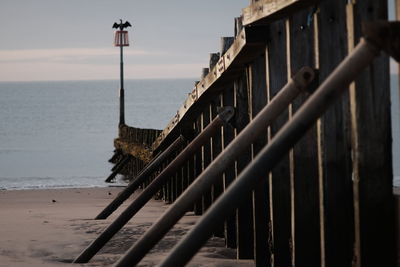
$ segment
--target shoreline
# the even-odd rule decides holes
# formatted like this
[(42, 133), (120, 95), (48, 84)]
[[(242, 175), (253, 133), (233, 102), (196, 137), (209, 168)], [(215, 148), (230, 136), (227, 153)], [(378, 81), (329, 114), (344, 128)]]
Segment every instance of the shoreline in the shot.
[(118, 184), (118, 183), (114, 185), (113, 184), (109, 184), (104, 186), (99, 186), (95, 185), (91, 186), (92, 185), (84, 186), (64, 186), (44, 187), (27, 187), (9, 188), (0, 188), (0, 191), (23, 191), (50, 190), (56, 190), (71, 189), (69, 190), (78, 189), (98, 189), (117, 188), (124, 188), (128, 185), (126, 184)]
[[(102, 230), (112, 222), (131, 201), (132, 197), (106, 220), (92, 220), (122, 189), (121, 187), (99, 187), (95, 188), (30, 189), (24, 190), (0, 190), (0, 237), (0, 261), (3, 266), (50, 266), (61, 266), (70, 265), (71, 261), (91, 242), (97, 237)], [(151, 200), (124, 228), (120, 230), (90, 262), (79, 266), (109, 266), (116, 262), (124, 253), (152, 224), (170, 206), (161, 201)], [(253, 261), (235, 261), (236, 250), (225, 248), (223, 238), (211, 238), (207, 244), (192, 260), (188, 266), (254, 266)], [(153, 266), (159, 263), (167, 254), (172, 247), (195, 223), (199, 217), (188, 212), (179, 222), (151, 252), (142, 260), (138, 266)]]

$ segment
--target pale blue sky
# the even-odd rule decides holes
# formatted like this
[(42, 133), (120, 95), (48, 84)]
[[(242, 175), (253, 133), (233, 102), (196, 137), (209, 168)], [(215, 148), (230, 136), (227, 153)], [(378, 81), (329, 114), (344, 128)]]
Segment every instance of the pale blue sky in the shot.
[(0, 81), (60, 80), (95, 79), (119, 79), (119, 49), (112, 46), (113, 36), (112, 24), (120, 18), (130, 21), (133, 26), (129, 31), (131, 46), (125, 49), (125, 78), (180, 78), (200, 76), (202, 67), (207, 66), (209, 53), (220, 51), (220, 36), (233, 36), (234, 18), (241, 14), (241, 9), (248, 5), (249, 0), (204, 0), (200, 1), (188, 0), (151, 1), (125, 0), (112, 1), (97, 0), (0, 0)]
[[(216, 52), (220, 49), (219, 41), (221, 36), (233, 36), (234, 17), (241, 15), (241, 9), (249, 5), (249, 0), (156, 0), (150, 1), (121, 0), (0, 0), (0, 81), (65, 80), (119, 79), (118, 48), (112, 47), (113, 35), (112, 24), (120, 18), (130, 21), (133, 25), (133, 29), (129, 27), (131, 46), (125, 49), (125, 78), (195, 78), (199, 76), (202, 68), (207, 66), (209, 53)], [(391, 6), (394, 0), (389, 0)]]

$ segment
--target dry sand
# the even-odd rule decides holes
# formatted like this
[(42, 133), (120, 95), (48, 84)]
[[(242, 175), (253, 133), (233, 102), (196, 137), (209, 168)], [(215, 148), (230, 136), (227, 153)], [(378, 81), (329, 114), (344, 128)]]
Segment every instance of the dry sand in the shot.
[[(108, 219), (101, 221), (92, 219), (123, 189), (110, 187), (112, 188), (69, 189), (0, 191), (0, 266), (30, 266), (66, 266), (115, 218), (131, 201), (129, 200)], [(109, 266), (116, 262), (123, 254), (168, 207), (164, 202), (152, 200), (140, 212), (87, 264), (81, 264), (76, 266)], [(252, 261), (235, 261), (235, 250), (225, 248), (221, 238), (212, 238), (192, 260), (188, 266), (254, 266)], [(160, 262), (167, 254), (169, 250), (195, 223), (199, 217), (189, 214), (183, 218), (179, 222), (161, 242), (144, 258), (138, 266), (153, 266)]]

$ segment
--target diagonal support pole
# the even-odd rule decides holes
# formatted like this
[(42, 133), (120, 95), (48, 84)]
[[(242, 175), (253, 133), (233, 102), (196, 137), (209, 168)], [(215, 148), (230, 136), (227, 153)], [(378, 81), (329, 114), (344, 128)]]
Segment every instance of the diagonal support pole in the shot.
[(220, 176), (243, 151), (248, 148), (255, 139), (262, 133), (266, 131), (268, 127), (287, 107), (300, 93), (303, 89), (304, 91), (312, 81), (314, 77), (314, 71), (308, 67), (304, 67), (288, 82), (272, 100), (269, 104), (262, 109), (259, 113), (239, 134), (226, 148), (200, 175), (175, 202), (127, 252), (115, 266), (131, 266), (137, 264), (146, 254), (173, 226), (186, 212), (198, 198), (222, 177)]
[(120, 229), (145, 205), (175, 173), (179, 167), (180, 167), (199, 149), (214, 136), (216, 132), (220, 129), (223, 124), (228, 122), (234, 116), (234, 111), (232, 107), (225, 107), (217, 117), (192, 141), (144, 190), (115, 220), (74, 260), (74, 263), (87, 263)]
[(129, 184), (115, 199), (96, 216), (95, 220), (106, 219), (110, 215), (127, 199), (134, 193), (137, 189), (151, 174), (155, 172), (160, 165), (175, 151), (185, 143), (186, 140), (181, 134), (171, 145), (146, 166), (142, 172), (133, 180)]
[(171, 266), (184, 266), (208, 240), (212, 233), (214, 225), (218, 225), (219, 221), (223, 221), (225, 217), (230, 215), (240, 205), (241, 199), (237, 196), (244, 196), (249, 194), (259, 183), (265, 176), (264, 174), (270, 172), (279, 161), (297, 142), (334, 101), (339, 98), (361, 71), (368, 66), (379, 53), (379, 49), (371, 43), (362, 39), (360, 43), (354, 50), (331, 74), (317, 90), (303, 105), (294, 116), (292, 120), (285, 124), (267, 146), (262, 149), (254, 160), (247, 166), (236, 180), (229, 186), (227, 190), (206, 213), (185, 237), (174, 247), (172, 251), (161, 264), (162, 267)]
[(109, 183), (113, 182), (112, 181), (115, 177), (125, 166), (130, 160), (131, 159), (131, 155), (125, 155), (122, 160), (116, 164), (114, 169), (113, 169), (111, 174), (106, 178), (105, 182)]

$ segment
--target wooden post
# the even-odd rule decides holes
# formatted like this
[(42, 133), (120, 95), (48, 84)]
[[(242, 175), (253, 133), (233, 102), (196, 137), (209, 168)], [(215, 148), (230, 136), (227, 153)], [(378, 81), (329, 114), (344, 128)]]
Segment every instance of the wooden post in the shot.
[(234, 40), (234, 37), (221, 37), (221, 56), (225, 54), (225, 53), (229, 48), (232, 44)]
[[(353, 189), (356, 226), (360, 225), (355, 236), (359, 236), (360, 256), (357, 260), (358, 266), (396, 266), (393, 194), (392, 150), (390, 98), (390, 74), (388, 57), (380, 56), (360, 76), (355, 83), (355, 88), (351, 91), (350, 96), (353, 160)], [(349, 11), (348, 16), (354, 15), (354, 39), (356, 43), (362, 35), (361, 23), (366, 21), (387, 20), (387, 1), (379, 1), (366, 0), (357, 2), (353, 9), (353, 15)]]
[(183, 166), (181, 170), (182, 179), (181, 182), (182, 190), (181, 194), (184, 190), (185, 191), (189, 184), (189, 178), (188, 171), (189, 159), (188, 162), (185, 164)]
[(235, 33), (235, 37), (237, 37), (240, 32), (243, 28), (243, 17), (236, 17), (235, 20), (235, 29), (234, 27), (235, 31), (234, 29)]
[[(201, 172), (202, 172), (202, 168), (203, 156), (202, 149), (200, 149), (196, 152), (195, 157), (195, 177), (198, 177)], [(202, 198), (200, 198), (196, 204), (194, 209), (195, 215), (201, 215), (203, 210), (202, 205)], [(201, 125), (202, 115), (200, 114), (195, 123), (195, 125), (197, 136), (201, 131)]]
[[(202, 171), (204, 171), (211, 162), (211, 142), (209, 141), (205, 145), (204, 144), (202, 149), (203, 155), (202, 154), (203, 160)], [(210, 114), (211, 116), (210, 109), (210, 104), (206, 105), (204, 110), (202, 114), (202, 131), (205, 129), (210, 122)], [(203, 195), (202, 202), (202, 212), (204, 215), (204, 213), (212, 203), (211, 192), (211, 188), (208, 192)]]
[[(268, 174), (265, 172), (265, 177), (253, 193), (254, 211), (254, 232), (255, 244), (254, 255), (256, 266), (269, 266), (271, 263), (271, 251), (272, 249), (269, 243), (270, 238), (269, 227), (268, 227), (270, 219), (269, 214), (269, 201)], [(267, 104), (266, 63), (267, 63), (265, 54), (255, 60), (253, 64), (250, 65), (251, 76), (250, 74), (251, 105), (252, 103), (251, 112), (251, 118), (254, 118), (263, 107)], [(252, 157), (254, 158), (257, 153), (266, 145), (267, 139), (267, 130), (252, 144)]]
[[(230, 248), (237, 248), (236, 235), (236, 222), (235, 215), (234, 215), (230, 217), (225, 221), (225, 238), (226, 246)], [(223, 91), (223, 106), (234, 106), (234, 93), (233, 84), (226, 86)], [(224, 192), (227, 188), (235, 178), (235, 163), (224, 171), (223, 180)], [(223, 147), (225, 148), (234, 138), (234, 128), (230, 125), (223, 125)]]
[[(320, 245), (320, 233), (318, 230), (320, 226), (319, 199), (318, 163), (317, 158), (317, 129), (315, 124), (300, 141), (296, 145), (293, 150), (294, 156), (294, 208), (294, 234), (295, 266), (321, 266)], [(314, 35), (314, 26), (305, 24), (310, 14), (310, 9), (295, 13), (290, 22), (290, 52), (291, 76), (299, 69), (305, 65), (310, 66), (315, 66), (313, 41)], [(301, 94), (293, 103), (292, 108), (294, 113), (298, 110), (308, 97), (306, 94)]]
[[(222, 150), (222, 129), (216, 135), (212, 137), (211, 149), (212, 153), (212, 160), (214, 160)], [(211, 103), (211, 119), (214, 119), (218, 114), (218, 108), (222, 106), (222, 94), (219, 94)], [(220, 182), (213, 185), (211, 191), (211, 200), (213, 204), (216, 199), (223, 191), (223, 180), (221, 176)], [(210, 70), (216, 65), (220, 57), (220, 53), (210, 53), (209, 68)], [(224, 225), (221, 225), (215, 232), (214, 234), (219, 237), (224, 237)]]
[[(168, 185), (169, 184), (168, 182), (164, 184), (163, 189), (163, 198), (161, 198), (165, 201), (164, 202), (168, 203)], [(168, 160), (166, 160), (162, 165), (159, 170), (156, 174), (157, 176), (163, 169), (167, 166), (168, 162)]]
[[(211, 147), (212, 153), (212, 161), (221, 153), (222, 149), (222, 131), (220, 130), (219, 132), (212, 137)], [(221, 178), (212, 186), (211, 195), (211, 199), (212, 203), (214, 203), (216, 199), (220, 196), (223, 191), (223, 179), (221, 174)], [(216, 99), (211, 102), (211, 114), (213, 120), (218, 114), (218, 110), (222, 105), (222, 95), (219, 95), (214, 98)], [(224, 237), (224, 225), (222, 224), (214, 233), (214, 235), (220, 237)]]
[(178, 169), (176, 176), (176, 197), (174, 201), (181, 195), (183, 188), (183, 165), (182, 167)]
[[(323, 145), (321, 153), (324, 188), (324, 215), (325, 219), (324, 232), (325, 266), (351, 266), (353, 258), (354, 228), (353, 213), (351, 166), (350, 149), (351, 144), (349, 138), (349, 118), (345, 116), (349, 114), (348, 95), (348, 91), (346, 91), (342, 99), (329, 108), (321, 119), (321, 138)], [(347, 53), (346, 14), (346, 3), (332, 0), (320, 2), (318, 23), (319, 27), (319, 45), (320, 79), (322, 82), (344, 58)]]
[[(197, 162), (196, 159), (197, 154), (196, 154), (191, 157), (189, 165), (189, 174), (190, 184), (194, 181), (197, 175), (196, 162)], [(196, 122), (193, 122), (191, 125), (192, 128), (194, 133), (196, 132)], [(198, 214), (198, 211), (196, 211), (196, 206), (199, 206), (195, 203), (193, 206), (193, 212), (196, 214)]]
[[(173, 196), (174, 188), (173, 177), (171, 177), (167, 183), (168, 183), (168, 200), (167, 198), (168, 203), (172, 203), (174, 199)], [(171, 163), (176, 156), (176, 153), (174, 153), (171, 157), (168, 163)]]
[(202, 71), (201, 79), (204, 79), (207, 75), (209, 72), (209, 68), (203, 68)]
[[(236, 215), (234, 215), (225, 221), (225, 238), (227, 247), (233, 248), (237, 248), (237, 228)], [(223, 106), (235, 106), (235, 96), (234, 84), (232, 83), (227, 85), (223, 92)], [(224, 191), (228, 187), (231, 182), (235, 179), (236, 175), (236, 164), (233, 164), (232, 167), (227, 169), (224, 174)], [(225, 147), (233, 140), (235, 135), (234, 128), (230, 126), (224, 125), (223, 129), (224, 147)], [(221, 37), (221, 46), (220, 55), (224, 55), (230, 47), (234, 41), (234, 37)]]
[(217, 63), (220, 58), (220, 53), (212, 53), (210, 54), (209, 65), (209, 70), (211, 70)]
[[(237, 221), (237, 255), (238, 259), (254, 259), (254, 247), (253, 224), (253, 207), (252, 194), (242, 198), (244, 203), (237, 211), (236, 219)], [(249, 122), (248, 83), (248, 78), (247, 71), (244, 71), (241, 76), (234, 81), (235, 110), (236, 110), (234, 123), (236, 127), (235, 132), (236, 136)], [(251, 150), (250, 148), (238, 158), (236, 162), (236, 178), (251, 160)]]
[[(291, 201), (290, 178), (290, 165), (289, 156), (285, 156), (272, 172), (272, 180), (270, 185), (272, 193), (271, 216), (273, 218), (272, 225), (273, 230), (274, 264), (277, 266), (291, 266)], [(269, 84), (269, 95), (270, 99), (278, 92), (287, 81), (286, 35), (285, 21), (283, 20), (272, 23), (270, 27), (271, 41), (268, 45)], [(288, 111), (285, 111), (270, 128), (270, 132), (273, 137), (276, 133), (288, 119)]]

